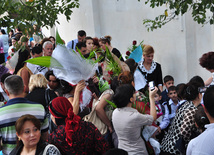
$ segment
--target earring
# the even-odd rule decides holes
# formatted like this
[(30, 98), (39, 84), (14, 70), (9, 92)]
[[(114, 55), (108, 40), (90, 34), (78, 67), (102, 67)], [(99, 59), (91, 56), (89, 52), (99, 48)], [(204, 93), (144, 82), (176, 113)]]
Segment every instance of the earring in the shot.
[(19, 142), (21, 139), (19, 136), (18, 138)]

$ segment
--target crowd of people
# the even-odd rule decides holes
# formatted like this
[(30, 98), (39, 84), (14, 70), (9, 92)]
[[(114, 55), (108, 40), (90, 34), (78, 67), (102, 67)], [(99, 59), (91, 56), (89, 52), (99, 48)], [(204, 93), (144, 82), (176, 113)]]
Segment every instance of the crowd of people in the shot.
[[(143, 155), (151, 154), (170, 155), (185, 154), (189, 155), (214, 154), (212, 145), (214, 133), (213, 129), (214, 117), (214, 106), (213, 102), (214, 96), (213, 75), (206, 82), (198, 75), (191, 78), (188, 83), (181, 83), (175, 86), (173, 76), (169, 75), (162, 76), (161, 65), (153, 60), (155, 51), (151, 45), (142, 45), (143, 54), (141, 60), (137, 61), (133, 58), (124, 59), (119, 50), (111, 45), (111, 36), (105, 36), (98, 39), (87, 36), (84, 30), (78, 31), (77, 38), (62, 45), (57, 43), (55, 37), (42, 38), (35, 33), (32, 38), (22, 34), (21, 30), (17, 28), (14, 34), (11, 30), (8, 36), (2, 28), (0, 35), (0, 76), (1, 80), (0, 95), (0, 136), (2, 153), (6, 155), (33, 154), (39, 155), (44, 154), (64, 155), (71, 154), (99, 154), (112, 155), (116, 154)], [(35, 63), (26, 62), (26, 60), (37, 58), (58, 56), (65, 51), (76, 53), (75, 61), (84, 62), (85, 66), (75, 64), (72, 60), (66, 65), (73, 66), (74, 72), (66, 74), (65, 70), (72, 67), (67, 67), (62, 70), (40, 65)], [(209, 52), (202, 55), (199, 61), (200, 65), (213, 74), (214, 70), (214, 52)], [(86, 69), (90, 69), (90, 65), (94, 68), (87, 72), (92, 73), (86, 80), (82, 74), (86, 74)], [(60, 62), (65, 61), (62, 55)], [(68, 79), (76, 79), (72, 83)], [(151, 81), (155, 86), (148, 85)]]

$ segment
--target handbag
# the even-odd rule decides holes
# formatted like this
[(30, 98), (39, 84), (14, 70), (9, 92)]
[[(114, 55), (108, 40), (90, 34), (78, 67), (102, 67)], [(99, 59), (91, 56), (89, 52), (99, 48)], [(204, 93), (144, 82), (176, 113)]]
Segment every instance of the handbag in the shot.
[(46, 154), (51, 155), (49, 154), (54, 155), (61, 155), (60, 151), (58, 149), (55, 145), (49, 144), (45, 147), (45, 148), (43, 152), (43, 155), (48, 155)]
[[(114, 95), (112, 94), (114, 94), (113, 90), (109, 89), (107, 90), (105, 90), (99, 98), (99, 99), (93, 102), (92, 110), (90, 114), (86, 115), (83, 119), (84, 121), (93, 123), (98, 129), (102, 135), (105, 135), (107, 132), (108, 128), (96, 114), (96, 107), (103, 96), (103, 95), (108, 94)], [(110, 121), (111, 119), (113, 110), (112, 112), (112, 110), (108, 110), (107, 112), (106, 110), (106, 114), (109, 119)]]

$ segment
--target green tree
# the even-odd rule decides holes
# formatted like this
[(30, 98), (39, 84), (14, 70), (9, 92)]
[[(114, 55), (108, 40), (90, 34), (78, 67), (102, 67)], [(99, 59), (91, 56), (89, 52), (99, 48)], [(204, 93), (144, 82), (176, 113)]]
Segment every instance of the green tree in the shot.
[(48, 27), (48, 26), (52, 27), (56, 23), (60, 24), (58, 20), (58, 15), (60, 14), (64, 14), (68, 22), (69, 19), (70, 21), (70, 17), (73, 11), (71, 10), (74, 8), (78, 8), (80, 4), (79, 5), (79, 0), (1, 0), (0, 3), (0, 26), (2, 27), (13, 28), (19, 26), (23, 30), (31, 30), (33, 24), (37, 24), (39, 28), (40, 27)]
[[(181, 14), (182, 15), (188, 12), (189, 11), (191, 11), (192, 16), (193, 20), (200, 24), (204, 25), (205, 24), (214, 24), (214, 0), (146, 0), (145, 3), (146, 4), (153, 8), (163, 6), (163, 5), (168, 6), (168, 10), (167, 8), (162, 14), (158, 16), (154, 19), (144, 19), (143, 22), (147, 28), (148, 32), (149, 30), (153, 31), (155, 29), (160, 28), (164, 25), (169, 22), (177, 16)], [(168, 14), (168, 13), (170, 9), (170, 14)], [(137, 0), (139, 1), (141, 0)]]

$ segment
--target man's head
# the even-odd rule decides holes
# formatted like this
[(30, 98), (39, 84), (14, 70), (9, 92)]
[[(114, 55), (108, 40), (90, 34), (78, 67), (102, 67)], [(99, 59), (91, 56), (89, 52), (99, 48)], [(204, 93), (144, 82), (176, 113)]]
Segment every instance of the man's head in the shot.
[(18, 96), (22, 94), (23, 94), (24, 90), (24, 86), (23, 81), (21, 77), (16, 75), (11, 75), (7, 77), (4, 82), (4, 87), (5, 85), (6, 92), (8, 96), (12, 95), (14, 96)]
[(76, 50), (78, 53), (77, 49), (79, 49), (82, 55), (85, 55), (86, 53), (86, 44), (83, 42), (78, 42), (76, 45)]
[(178, 98), (177, 97), (176, 87), (174, 86), (170, 86), (168, 90), (168, 96), (171, 100), (172, 99), (173, 102), (177, 102)]
[(13, 74), (7, 73), (6, 73), (2, 75), (1, 78), (1, 82), (0, 83), (3, 90), (5, 91), (5, 89), (4, 82), (7, 77)]
[(174, 78), (172, 76), (168, 75), (164, 77), (164, 85), (166, 88), (168, 90), (170, 86), (174, 86)]
[(43, 52), (42, 54), (42, 48), (40, 46), (36, 46), (32, 48), (32, 52), (31, 53), (33, 58), (39, 57), (42, 56)]
[[(209, 114), (211, 118), (212, 117), (214, 120), (214, 86), (210, 86), (209, 89), (208, 87), (203, 97), (204, 104), (205, 108), (205, 112)], [(210, 120), (209, 116), (208, 117)]]
[(43, 48), (43, 55), (46, 56), (51, 56), (53, 51), (53, 43), (50, 41), (46, 41), (45, 43), (44, 41)]
[(78, 36), (77, 34), (78, 42), (83, 42), (83, 40), (84, 40), (86, 36), (86, 32), (84, 30), (80, 30), (79, 32), (78, 30)]

